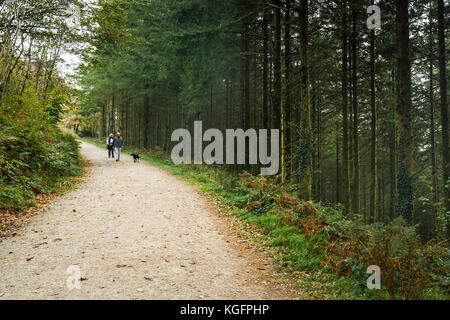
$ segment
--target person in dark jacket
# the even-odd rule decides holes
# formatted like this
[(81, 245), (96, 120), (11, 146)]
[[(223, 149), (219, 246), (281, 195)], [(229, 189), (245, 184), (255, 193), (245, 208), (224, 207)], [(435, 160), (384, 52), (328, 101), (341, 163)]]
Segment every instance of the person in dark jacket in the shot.
[(114, 158), (114, 135), (111, 133), (107, 139), (106, 143), (107, 143), (108, 154), (108, 158)]
[(120, 159), (121, 149), (122, 151), (123, 145), (123, 139), (121, 136), (120, 132), (119, 131), (114, 139), (114, 145), (116, 156), (116, 161), (118, 162)]

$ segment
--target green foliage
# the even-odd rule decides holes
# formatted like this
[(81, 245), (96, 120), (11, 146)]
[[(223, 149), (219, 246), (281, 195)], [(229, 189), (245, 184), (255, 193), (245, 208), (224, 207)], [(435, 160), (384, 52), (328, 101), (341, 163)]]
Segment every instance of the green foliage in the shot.
[[(432, 282), (434, 277), (443, 287), (448, 289), (449, 260), (448, 249), (439, 244), (422, 244), (419, 237), (416, 232), (416, 227), (408, 227), (404, 219), (401, 216), (386, 227), (377, 228), (373, 227), (369, 229), (369, 238), (360, 261), (367, 261), (368, 264), (376, 264), (381, 268), (383, 282), (386, 287), (389, 294), (390, 298), (411, 299), (417, 299), (423, 297), (424, 291)], [(435, 274), (439, 274), (438, 278)]]
[(51, 123), (56, 124), (60, 122), (62, 113), (63, 105), (68, 102), (67, 101), (67, 94), (59, 93), (55, 92), (55, 93), (51, 98), (48, 103), (48, 107), (44, 110), (48, 113), (49, 117), (49, 120)]
[(33, 204), (34, 194), (51, 192), (64, 178), (81, 174), (80, 164), (79, 144), (73, 136), (61, 133), (58, 129), (51, 126), (55, 119), (32, 101), (31, 103), (25, 103), (21, 105), (15, 104), (17, 111), (13, 114), (9, 113), (10, 107), (0, 106), (0, 209), (16, 209), (21, 210)]

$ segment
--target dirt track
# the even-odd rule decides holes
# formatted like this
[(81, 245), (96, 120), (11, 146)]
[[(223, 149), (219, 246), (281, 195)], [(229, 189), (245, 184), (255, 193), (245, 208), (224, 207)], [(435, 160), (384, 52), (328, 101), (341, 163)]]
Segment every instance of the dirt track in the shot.
[[(88, 144), (83, 144), (82, 153), (92, 164), (85, 180), (72, 192), (58, 199), (42, 211), (14, 237), (7, 238), (0, 243), (0, 299), (291, 299), (296, 297), (286, 286), (273, 284), (273, 272), (262, 255), (232, 233), (229, 219), (221, 216), (210, 202), (194, 188), (165, 172), (146, 163), (134, 164), (131, 158), (124, 155), (119, 163), (107, 158), (106, 151)], [(82, 287), (70, 290), (70, 286), (78, 283)]]

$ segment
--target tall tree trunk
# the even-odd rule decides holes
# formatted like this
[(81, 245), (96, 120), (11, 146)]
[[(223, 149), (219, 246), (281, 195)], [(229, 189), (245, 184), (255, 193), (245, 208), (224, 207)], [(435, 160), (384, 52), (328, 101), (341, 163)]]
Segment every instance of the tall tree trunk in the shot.
[[(396, 154), (396, 143), (394, 139), (393, 143), (391, 143), (389, 155), (390, 171), (390, 220), (394, 219), (395, 215), (395, 204), (396, 184), (396, 174), (395, 169), (397, 164), (396, 159), (395, 152)], [(393, 136), (395, 137), (396, 135), (395, 128)]]
[(286, 127), (285, 125), (286, 147), (286, 156), (288, 160), (289, 176), (291, 173), (292, 167), (292, 142), (291, 103), (291, 45), (290, 22), (290, 0), (286, 0), (285, 25), (285, 81), (286, 85), (285, 92), (285, 101), (284, 105), (285, 115), (285, 119)]
[(430, 135), (431, 153), (432, 175), (433, 201), (432, 209), (433, 215), (433, 219), (435, 219), (437, 211), (437, 205), (439, 201), (439, 192), (437, 174), (436, 152), (435, 133), (435, 121), (434, 98), (434, 82), (433, 75), (434, 71), (433, 60), (434, 49), (433, 42), (433, 25), (432, 10), (433, 6), (431, 2), (430, 6), (429, 25), (429, 81), (429, 91), (430, 113)]
[(274, 3), (276, 7), (274, 10), (274, 31), (273, 66), (273, 72), (274, 76), (273, 81), (273, 110), (275, 117), (275, 125), (278, 130), (281, 126), (281, 12), (280, 5), (279, 1), (275, 0)]
[[(442, 133), (443, 166), (443, 179), (445, 187), (445, 196), (446, 212), (450, 212), (450, 187), (449, 183), (450, 173), (449, 135), (448, 118), (448, 95), (446, 61), (447, 63), (446, 56), (445, 29), (444, 12), (444, 0), (438, 0), (438, 26), (439, 48), (439, 58), (440, 80), (441, 111)], [(450, 238), (450, 224), (446, 229)]]
[[(376, 109), (375, 82), (375, 30), (371, 30), (370, 39), (370, 75), (371, 105), (371, 119), (372, 117), (371, 126), (371, 173), (370, 196), (370, 218), (372, 222), (377, 220), (376, 208), (377, 210), (377, 194), (377, 167), (376, 165), (377, 159), (376, 155), (377, 137), (376, 133), (377, 119)], [(374, 4), (374, 1), (371, 2)]]
[(103, 105), (101, 111), (101, 123), (102, 121), (100, 128), (101, 128), (101, 132), (100, 134), (102, 138), (106, 137), (107, 135), (106, 128), (106, 124), (105, 105)]
[(347, 1), (344, 1), (344, 9), (342, 23), (342, 120), (343, 142), (343, 167), (342, 184), (343, 188), (342, 193), (343, 203), (347, 213), (350, 212), (350, 191), (349, 180), (350, 182), (349, 161), (348, 120), (348, 50), (347, 46), (348, 42), (347, 31)]
[(143, 109), (144, 113), (143, 116), (144, 120), (144, 124), (143, 143), (144, 149), (149, 149), (150, 147), (150, 125), (151, 121), (150, 116), (150, 100), (148, 94), (148, 88), (149, 87), (145, 86), (145, 92)]
[(30, 42), (28, 52), (28, 63), (27, 61), (26, 71), (21, 89), (20, 96), (22, 97), (24, 93), (26, 85), (26, 83), (29, 77), (31, 67), (32, 59), (32, 54), (31, 52), (33, 45), (34, 38), (30, 38)]
[(115, 117), (116, 119), (115, 112), (115, 95), (113, 92), (111, 95), (111, 124), (112, 132), (115, 134), (117, 132), (116, 130), (116, 126)]
[(269, 129), (268, 110), (268, 99), (269, 95), (268, 84), (268, 66), (269, 62), (268, 55), (269, 54), (268, 49), (268, 40), (269, 36), (268, 31), (268, 11), (266, 10), (264, 11), (263, 26), (263, 35), (264, 39), (263, 40), (263, 111), (263, 129)]
[[(254, 54), (254, 58), (252, 59), (253, 63), (253, 86), (250, 86), (253, 88), (252, 107), (252, 113), (253, 115), (252, 120), (253, 122), (251, 127), (256, 129), (258, 128), (259, 129), (261, 124), (260, 119), (260, 114), (258, 106), (258, 97), (260, 93), (258, 86), (258, 72), (259, 74), (258, 65), (258, 56)], [(258, 42), (254, 40), (253, 44), (253, 48), (254, 52), (258, 52)]]
[(317, 149), (317, 141), (318, 136), (317, 132), (318, 122), (317, 101), (316, 86), (313, 75), (310, 80), (311, 82), (311, 88), (310, 92), (311, 98), (311, 130), (312, 134), (311, 149), (312, 174), (312, 187), (311, 185), (312, 193), (312, 198), (318, 202), (318, 191), (319, 187), (317, 171), (318, 172), (317, 166), (318, 164), (317, 158), (318, 154)]
[(396, 216), (402, 216), (408, 221), (412, 222), (413, 210), (413, 185), (412, 181), (413, 169), (412, 142), (413, 138), (412, 123), (412, 100), (411, 77), (411, 68), (409, 50), (409, 14), (408, 10), (409, 4), (409, 0), (396, 0), (396, 7), (397, 48), (397, 98), (398, 144), (398, 162), (397, 185)]
[(300, 44), (301, 76), (301, 111), (302, 115), (301, 122), (301, 133), (299, 149), (299, 170), (300, 192), (300, 198), (304, 200), (311, 200), (311, 185), (312, 181), (311, 162), (312, 143), (311, 120), (311, 109), (308, 67), (308, 23), (309, 14), (308, 9), (309, 5), (308, 0), (300, 0)]
[(357, 12), (356, 8), (353, 8), (352, 13), (352, 82), (352, 88), (353, 94), (352, 98), (353, 104), (353, 163), (354, 169), (353, 180), (353, 184), (352, 188), (353, 194), (352, 208), (354, 213), (359, 213), (360, 209), (360, 189), (359, 156), (358, 121), (359, 123), (358, 106), (357, 76)]
[[(273, 65), (274, 71), (273, 88), (274, 86), (273, 101), (273, 111), (275, 118), (275, 128), (283, 130), (282, 119), (282, 99), (281, 94), (282, 88), (281, 65), (281, 15), (280, 2), (276, 0), (274, 2), (275, 7), (274, 12), (274, 27), (275, 25), (274, 34), (274, 60)], [(281, 132), (280, 147), (281, 172), (283, 180), (284, 169), (283, 166), (284, 159), (283, 140), (283, 132)]]
[(248, 36), (249, 28), (247, 19), (245, 19), (244, 26), (244, 32), (242, 40), (243, 40), (242, 46), (242, 50), (244, 55), (243, 66), (244, 67), (243, 74), (243, 83), (244, 85), (243, 90), (243, 94), (244, 102), (243, 100), (244, 112), (244, 129), (248, 129), (250, 126), (250, 112), (251, 114), (250, 105), (250, 62), (249, 45), (249, 41)]
[[(396, 181), (398, 165), (398, 149), (397, 138), (396, 140), (398, 130), (397, 127), (397, 121), (393, 121), (391, 131), (392, 132), (391, 136), (396, 138), (391, 140), (390, 147), (390, 186), (390, 220), (393, 220), (395, 217), (395, 209), (397, 190), (397, 185)], [(391, 87), (393, 96), (396, 96), (397, 89), (396, 70), (391, 70), (392, 89)], [(390, 111), (390, 116), (394, 119), (396, 118), (396, 109)]]
[[(349, 118), (348, 123), (349, 150), (349, 185), (350, 191), (349, 195), (350, 201), (350, 212), (352, 212), (353, 198), (353, 194), (352, 192), (353, 188), (354, 162), (354, 158), (353, 135), (353, 130), (354, 118), (352, 101), (353, 101), (352, 76), (353, 69), (352, 66), (353, 61), (352, 56), (352, 47), (351, 42), (352, 38), (349, 34), (348, 45), (348, 59), (349, 64), (348, 71), (348, 78), (349, 84), (348, 93), (349, 97), (348, 114)], [(351, 15), (349, 18), (349, 30), (351, 27)]]
[[(321, 110), (320, 97), (319, 99), (319, 103), (316, 104), (317, 108), (317, 162), (317, 173), (316, 171), (317, 177), (317, 200), (318, 202), (322, 201), (322, 170), (321, 166), (322, 150), (321, 148), (322, 144), (322, 134), (321, 136), (322, 130), (322, 125)], [(319, 93), (320, 95), (320, 90)]]

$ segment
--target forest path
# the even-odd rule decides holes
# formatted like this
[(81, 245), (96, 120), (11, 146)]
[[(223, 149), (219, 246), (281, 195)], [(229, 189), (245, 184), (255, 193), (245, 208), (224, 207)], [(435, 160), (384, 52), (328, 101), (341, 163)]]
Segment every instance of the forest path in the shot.
[[(287, 286), (274, 284), (273, 272), (263, 255), (233, 234), (231, 220), (219, 215), (214, 205), (195, 189), (172, 175), (143, 162), (135, 164), (129, 156), (123, 155), (120, 163), (107, 158), (107, 151), (83, 142), (82, 155), (92, 163), (83, 182), (73, 191), (61, 197), (42, 211), (14, 237), (4, 239), (0, 244), (0, 299), (291, 299), (297, 297)], [(69, 289), (66, 279), (77, 274), (79, 269), (81, 289)]]

